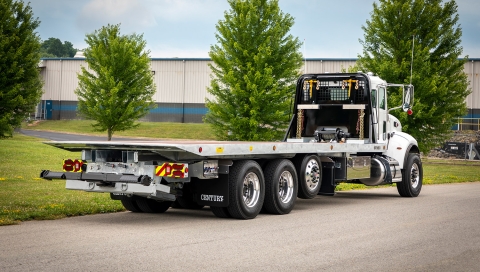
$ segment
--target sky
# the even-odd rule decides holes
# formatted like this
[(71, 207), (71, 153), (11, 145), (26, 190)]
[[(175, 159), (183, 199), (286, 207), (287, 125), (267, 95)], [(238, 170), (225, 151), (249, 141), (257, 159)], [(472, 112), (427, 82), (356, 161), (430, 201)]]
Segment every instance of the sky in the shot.
[[(37, 31), (42, 40), (52, 37), (72, 42), (75, 48), (82, 49), (86, 47), (85, 36), (108, 24), (121, 24), (121, 34), (143, 34), (151, 58), (208, 58), (209, 47), (216, 44), (215, 34), (217, 22), (224, 19), (224, 13), (230, 9), (227, 0), (23, 0), (29, 2), (34, 14), (41, 22)], [(283, 12), (291, 15), (296, 21), (289, 33), (304, 43), (302, 47), (302, 52), (305, 58), (355, 58), (363, 51), (359, 39), (363, 39), (363, 31), (360, 27), (365, 26), (373, 7), (373, 0), (279, 0), (279, 5)], [(462, 40), (463, 56), (480, 59), (480, 6), (478, 0), (457, 0), (460, 27), (463, 32)]]

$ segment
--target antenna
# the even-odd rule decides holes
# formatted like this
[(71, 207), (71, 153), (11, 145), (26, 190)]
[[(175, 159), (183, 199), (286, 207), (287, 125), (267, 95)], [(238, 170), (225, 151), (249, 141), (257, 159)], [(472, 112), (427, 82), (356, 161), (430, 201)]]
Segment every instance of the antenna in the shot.
[(412, 37), (412, 50), (411, 65), (411, 70), (410, 85), (412, 85), (413, 69), (413, 65), (414, 49), (414, 34)]

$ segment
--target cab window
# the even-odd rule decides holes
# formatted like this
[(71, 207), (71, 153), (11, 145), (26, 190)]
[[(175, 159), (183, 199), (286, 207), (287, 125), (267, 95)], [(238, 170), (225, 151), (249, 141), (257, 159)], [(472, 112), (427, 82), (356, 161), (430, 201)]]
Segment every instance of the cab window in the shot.
[(377, 99), (377, 91), (374, 89), (372, 89), (371, 94), (371, 98), (372, 108), (376, 108), (377, 107), (376, 103)]
[(379, 88), (378, 94), (379, 106), (380, 109), (386, 109), (385, 96), (385, 88)]

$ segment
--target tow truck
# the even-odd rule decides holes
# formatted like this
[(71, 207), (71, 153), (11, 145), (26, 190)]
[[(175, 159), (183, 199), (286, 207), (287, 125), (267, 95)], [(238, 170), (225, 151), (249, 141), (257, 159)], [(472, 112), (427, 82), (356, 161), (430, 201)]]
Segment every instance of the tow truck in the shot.
[[(81, 151), (81, 158), (63, 160), (63, 172), (44, 170), (39, 175), (46, 180), (59, 179), (65, 180), (67, 189), (99, 193), (109, 193), (113, 200), (119, 200), (127, 210), (132, 212), (163, 213), (173, 206), (196, 209), (208, 206), (215, 216), (222, 218), (253, 219), (262, 211), (273, 214), (289, 214), (294, 207), (297, 198), (312, 199), (319, 195), (334, 196), (336, 186), (343, 182), (375, 186), (395, 183), (400, 197), (417, 197), (422, 189), (423, 169), (417, 141), (409, 134), (402, 132), (401, 122), (390, 113), (403, 110), (411, 115), (415, 88), (410, 84), (389, 84), (373, 73), (337, 73), (303, 74), (297, 81), (292, 117), (283, 141), (272, 142), (224, 141), (88, 141), (50, 141), (45, 144), (71, 151)], [(387, 101), (389, 91), (402, 92), (403, 100), (401, 105), (389, 108)]]

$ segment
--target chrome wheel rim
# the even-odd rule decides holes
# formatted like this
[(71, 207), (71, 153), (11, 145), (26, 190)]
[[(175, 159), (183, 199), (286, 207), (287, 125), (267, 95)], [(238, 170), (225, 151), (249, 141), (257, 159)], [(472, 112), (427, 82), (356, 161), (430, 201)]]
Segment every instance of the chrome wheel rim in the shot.
[(415, 163), (413, 163), (411, 169), (410, 176), (410, 180), (412, 188), (416, 189), (419, 185), (420, 181), (419, 172), (419, 168), (417, 164)]
[(312, 160), (309, 160), (306, 166), (305, 173), (305, 179), (308, 191), (314, 191), (317, 187), (319, 185), (320, 177), (320, 168), (318, 162), (314, 159), (310, 159)]
[(280, 175), (279, 180), (279, 187), (278, 194), (279, 198), (282, 203), (287, 203), (291, 201), (293, 194), (293, 178), (292, 174), (288, 171), (285, 171)]
[(246, 176), (243, 182), (243, 198), (244, 204), (248, 207), (254, 207), (257, 203), (259, 199), (260, 193), (260, 182), (258, 177), (255, 173), (251, 172), (246, 175)]

